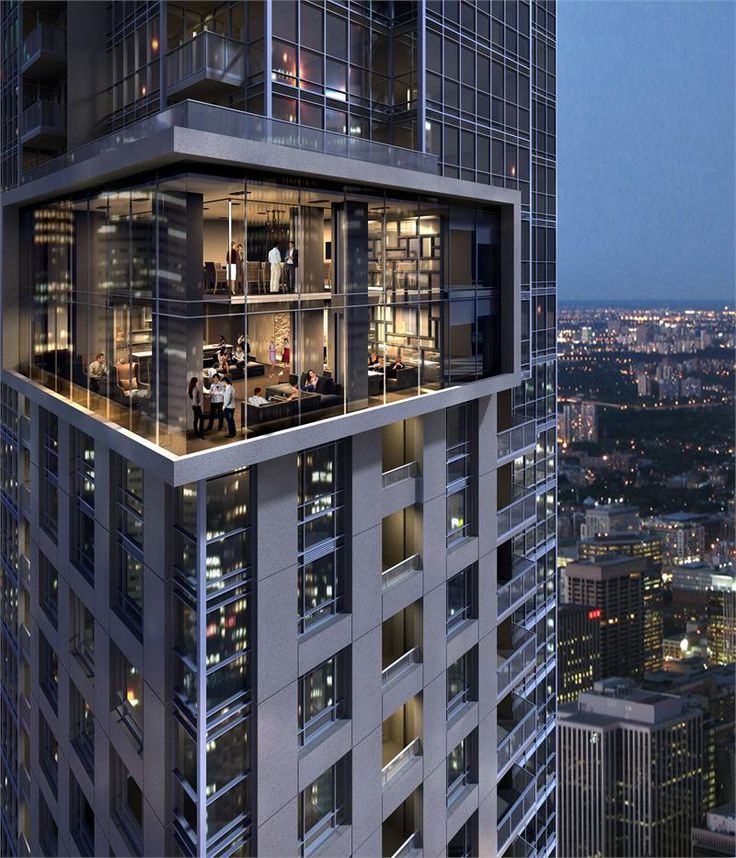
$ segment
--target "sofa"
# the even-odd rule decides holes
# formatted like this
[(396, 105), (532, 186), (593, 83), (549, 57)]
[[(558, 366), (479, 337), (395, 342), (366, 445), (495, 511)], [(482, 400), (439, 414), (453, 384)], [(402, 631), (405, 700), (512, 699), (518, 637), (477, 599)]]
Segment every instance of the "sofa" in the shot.
[(263, 405), (252, 405), (246, 402), (241, 402), (241, 424), (251, 426), (278, 421), (286, 421), (293, 420), (302, 414), (319, 410), (321, 406), (321, 398), (318, 394), (308, 393), (302, 393), (298, 399), (273, 402)]
[[(318, 379), (316, 392), (320, 397), (320, 407), (323, 408), (335, 405), (342, 405), (344, 400), (344, 394), (342, 386), (334, 381), (331, 377), (320, 375)], [(297, 385), (301, 391), (306, 380), (307, 373), (303, 372), (299, 377), (290, 373), (289, 380), (292, 385)]]

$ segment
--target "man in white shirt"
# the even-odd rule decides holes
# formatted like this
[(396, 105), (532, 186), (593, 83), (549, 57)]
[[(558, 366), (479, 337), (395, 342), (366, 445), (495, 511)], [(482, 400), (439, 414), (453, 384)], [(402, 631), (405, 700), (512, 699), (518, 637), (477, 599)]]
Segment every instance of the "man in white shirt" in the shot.
[(223, 410), (223, 405), (225, 386), (221, 380), (219, 374), (215, 373), (209, 390), (210, 398), (209, 415), (210, 415), (208, 431), (212, 431), (215, 417), (218, 417), (218, 428), (221, 432), (223, 428), (224, 417)]
[(268, 404), (268, 400), (262, 396), (262, 387), (256, 387), (252, 396), (248, 398), (248, 404), (255, 406), (260, 406)]
[(224, 380), (223, 407), (223, 412), (228, 429), (227, 436), (231, 438), (236, 436), (236, 431), (234, 415), (235, 405), (235, 392), (230, 378), (227, 375)]
[(275, 243), (268, 255), (268, 260), (270, 267), (270, 292), (275, 293), (279, 291), (280, 280), (282, 269), (282, 259), (278, 244)]

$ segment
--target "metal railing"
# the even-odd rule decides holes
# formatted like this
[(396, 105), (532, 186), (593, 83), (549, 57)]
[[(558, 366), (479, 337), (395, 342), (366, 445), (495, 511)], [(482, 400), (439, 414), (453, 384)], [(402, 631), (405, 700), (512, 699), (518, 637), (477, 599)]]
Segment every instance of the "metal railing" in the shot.
[(26, 485), (21, 485), (19, 493), (20, 497), (20, 505), (21, 511), (26, 517), (30, 517), (31, 497), (30, 489)]
[(94, 676), (94, 641), (77, 635), (72, 638), (71, 645), (72, 654), (77, 658), (85, 669), (85, 673), (90, 678)]
[(21, 119), (21, 138), (34, 129), (44, 127), (52, 129), (61, 134), (66, 133), (66, 104), (47, 100), (37, 100), (22, 112)]
[(318, 821), (310, 830), (305, 833), (304, 837), (299, 843), (299, 855), (304, 856), (308, 855), (313, 851), (338, 827), (340, 817), (342, 813), (342, 807), (339, 807), (329, 812)]
[(26, 588), (30, 589), (30, 562), (28, 558), (25, 554), (20, 554), (18, 560), (19, 571), (21, 580)]
[(419, 831), (412, 833), (393, 854), (390, 858), (406, 858), (415, 852), (421, 850), (421, 845)]
[(498, 819), (497, 850), (500, 855), (508, 846), (513, 838), (518, 832), (525, 818), (534, 809), (536, 798), (536, 779), (529, 773), (520, 767), (516, 767), (514, 771), (514, 791), (498, 790), (498, 805), (501, 810)]
[(520, 720), (513, 724), (506, 722), (508, 730), (503, 721), (499, 721), (499, 730), (504, 730), (505, 734), (499, 741), (497, 747), (497, 770), (499, 774), (505, 769), (519, 751), (534, 734), (536, 729), (536, 708), (532, 703), (518, 696), (514, 702), (514, 707), (522, 710), (523, 714)]
[(533, 593), (536, 587), (536, 564), (532, 561), (525, 558), (517, 558), (512, 567), (512, 576), (510, 581), (499, 583), (497, 594), (497, 612), (499, 619), (521, 601), (525, 595)]
[(29, 662), (30, 660), (31, 633), (27, 626), (22, 622), (19, 627), (19, 644), (21, 652), (25, 657)]
[(46, 23), (40, 23), (32, 30), (23, 42), (22, 48), (21, 65), (25, 65), (37, 53), (41, 51), (62, 55), (66, 54), (66, 32)]
[(500, 460), (518, 454), (518, 452), (536, 443), (536, 420), (532, 420), (499, 432), (497, 438), (497, 459)]
[(242, 84), (245, 78), (245, 47), (243, 43), (209, 31), (204, 31), (171, 51), (166, 58), (167, 83), (171, 87), (184, 82), (189, 78), (204, 72), (237, 85)]
[(512, 630), (512, 642), (513, 650), (509, 652), (501, 650), (497, 652), (498, 660), (497, 670), (498, 684), (498, 699), (500, 699), (513, 684), (536, 659), (536, 634), (514, 623)]
[(384, 687), (416, 665), (421, 663), (421, 647), (414, 647), (383, 669), (382, 674), (382, 683)]
[(498, 518), (497, 531), (498, 539), (500, 539), (528, 520), (533, 519), (536, 515), (536, 495), (533, 490), (529, 494), (515, 501), (498, 511)]
[(416, 478), (418, 471), (418, 466), (416, 461), (412, 461), (382, 473), (382, 477), (383, 489), (410, 478)]
[(517, 836), (503, 855), (503, 858), (529, 858), (536, 852), (533, 846), (521, 836)]
[(394, 583), (421, 569), (422, 565), (420, 555), (415, 553), (382, 572), (382, 587), (386, 588), (390, 586)]
[(421, 756), (422, 752), (420, 739), (417, 737), (410, 742), (392, 759), (382, 768), (382, 783), (383, 787), (416, 757)]
[(301, 727), (298, 733), (299, 743), (302, 746), (307, 744), (316, 736), (321, 733), (328, 727), (339, 719), (342, 706), (342, 700), (324, 708), (320, 712)]
[(437, 156), (353, 136), (324, 131), (237, 110), (191, 100), (185, 100), (161, 112), (133, 123), (118, 131), (65, 153), (23, 173), (22, 181), (27, 182), (104, 153), (118, 151), (126, 144), (140, 142), (159, 132), (178, 127), (221, 134), (264, 143), (369, 162), (378, 165), (414, 170), (437, 175), (440, 169)]
[(124, 724), (139, 747), (139, 749), (143, 749), (143, 734), (139, 719), (142, 715), (133, 708), (128, 700), (118, 691), (117, 696), (120, 702), (115, 709), (120, 722)]

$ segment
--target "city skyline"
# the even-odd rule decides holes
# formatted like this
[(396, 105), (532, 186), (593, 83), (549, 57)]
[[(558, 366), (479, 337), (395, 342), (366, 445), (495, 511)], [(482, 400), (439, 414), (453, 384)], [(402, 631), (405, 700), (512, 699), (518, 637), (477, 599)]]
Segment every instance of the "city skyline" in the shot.
[(676, 3), (565, 2), (558, 5), (563, 48), (559, 53), (559, 214), (567, 228), (560, 231), (558, 242), (559, 296), (562, 302), (590, 296), (590, 291), (643, 301), (684, 300), (696, 293), (707, 299), (734, 302), (734, 98), (734, 4), (726, 2)]

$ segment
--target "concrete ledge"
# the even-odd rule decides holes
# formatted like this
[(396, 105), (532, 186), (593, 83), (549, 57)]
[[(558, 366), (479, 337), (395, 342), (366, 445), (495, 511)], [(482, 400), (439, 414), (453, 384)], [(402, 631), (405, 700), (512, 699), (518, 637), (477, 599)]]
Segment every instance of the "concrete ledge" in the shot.
[(302, 676), (341, 650), (350, 645), (352, 637), (352, 616), (348, 614), (337, 614), (316, 628), (298, 638), (298, 675)]
[(402, 675), (383, 688), (383, 707), (382, 717), (384, 721), (404, 703), (423, 689), (423, 666), (420, 662), (413, 665)]
[(298, 791), (302, 791), (318, 777), (341, 759), (351, 748), (351, 722), (347, 719), (340, 719), (332, 724), (299, 751), (298, 774)]

